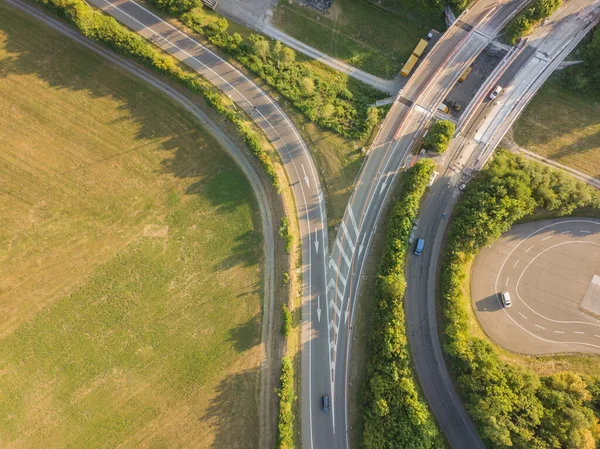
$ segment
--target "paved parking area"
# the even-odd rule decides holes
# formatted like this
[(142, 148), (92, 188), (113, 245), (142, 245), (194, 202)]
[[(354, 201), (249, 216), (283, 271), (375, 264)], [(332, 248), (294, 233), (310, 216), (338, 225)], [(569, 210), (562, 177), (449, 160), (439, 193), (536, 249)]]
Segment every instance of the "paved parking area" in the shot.
[[(491, 246), (481, 251), (474, 264), (471, 284), (472, 304), (479, 322), (487, 335), (499, 345), (511, 351), (530, 354), (570, 352), (600, 353), (600, 219), (566, 218), (517, 225)], [(503, 291), (509, 291), (513, 305), (509, 309), (501, 306), (499, 295)]]

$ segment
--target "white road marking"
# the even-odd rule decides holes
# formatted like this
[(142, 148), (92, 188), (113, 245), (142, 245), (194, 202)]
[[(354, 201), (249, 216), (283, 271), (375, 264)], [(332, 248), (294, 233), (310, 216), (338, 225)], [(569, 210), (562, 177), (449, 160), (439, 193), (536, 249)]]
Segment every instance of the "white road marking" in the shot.
[(509, 286), (508, 285), (510, 279), (508, 276), (506, 280), (505, 286)]
[(321, 313), (320, 302), (320, 295), (318, 295), (318, 301), (317, 310), (318, 322), (320, 322)]
[(533, 244), (532, 246), (528, 248), (525, 252), (526, 253), (527, 253), (533, 248)]
[(387, 185), (387, 182), (385, 182), (381, 185), (381, 189), (379, 194), (383, 193), (383, 192)]
[(560, 334), (564, 334), (566, 332), (562, 331), (554, 331), (554, 333)]
[(600, 338), (600, 335), (594, 335), (595, 337)]
[(301, 164), (302, 169), (304, 174), (304, 179), (308, 187), (310, 187), (309, 180), (308, 176), (307, 175), (303, 164)]
[(329, 343), (329, 352), (330, 350), (330, 353), (333, 348), (335, 353), (335, 346), (334, 342), (330, 340)]
[(351, 265), (350, 260), (346, 254), (339, 239), (336, 239), (336, 244), (346, 263), (349, 267)]
[(317, 256), (319, 252), (319, 242), (317, 236), (315, 239), (315, 245)]
[(591, 233), (591, 231), (582, 230), (579, 232), (584, 233)]
[(552, 237), (552, 235), (549, 236), (544, 238), (541, 240), (544, 241)]
[(352, 211), (352, 207), (348, 207), (348, 214), (352, 223), (356, 235), (357, 237), (359, 233), (356, 221), (354, 215)]
[(519, 260), (517, 260), (513, 266), (513, 269), (516, 267), (519, 262)]
[(584, 332), (578, 331), (573, 332), (576, 334), (584, 334)]
[(572, 232), (570, 231), (565, 231), (561, 232), (561, 234), (568, 234)]
[(330, 321), (328, 328), (328, 330), (334, 329), (334, 333), (337, 334), (338, 334), (338, 328), (333, 319), (332, 321)]
[(359, 251), (358, 256), (360, 257), (361, 254), (364, 248), (364, 244), (363, 246), (365, 236), (367, 235), (365, 234), (364, 233), (359, 247)]
[(334, 308), (335, 311), (337, 316), (340, 316), (341, 314), (341, 312), (337, 305), (334, 301), (333, 299), (331, 300), (330, 301), (330, 307)]
[(545, 330), (545, 328), (537, 324), (535, 324), (535, 326), (541, 329)]
[(520, 312), (518, 312), (520, 316), (521, 315), (526, 321), (527, 319), (527, 317)]
[[(345, 287), (347, 281), (346, 280), (341, 273), (337, 265), (331, 257), (329, 261), (329, 266), (333, 268), (339, 277), (340, 280)], [(335, 284), (333, 280), (330, 280), (330, 284), (333, 283)]]
[(346, 223), (342, 221), (342, 228), (344, 235), (345, 235), (349, 245), (350, 245), (351, 251), (353, 254), (355, 250), (355, 247), (350, 237), (349, 233), (345, 224)]

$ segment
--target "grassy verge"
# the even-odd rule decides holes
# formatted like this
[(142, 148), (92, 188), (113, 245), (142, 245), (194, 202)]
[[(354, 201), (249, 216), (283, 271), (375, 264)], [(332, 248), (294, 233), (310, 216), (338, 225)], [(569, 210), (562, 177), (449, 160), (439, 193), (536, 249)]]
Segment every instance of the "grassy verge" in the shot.
[(274, 12), (274, 24), (281, 30), (303, 42), (331, 56), (346, 62), (365, 71), (384, 78), (393, 78), (399, 71), (402, 65), (411, 54), (419, 39), (425, 36), (431, 28), (443, 29), (442, 14), (440, 10), (431, 15), (426, 15), (417, 7), (400, 9), (394, 13), (385, 10), (370, 2), (358, 0), (336, 0), (329, 11), (325, 13), (282, 0)]
[(258, 447), (256, 385), (259, 379), (261, 300), (261, 241), (256, 202), (239, 168), (198, 125), (197, 121), (141, 82), (28, 17), (0, 3), (0, 98), (1, 210), (3, 232), (0, 238), (2, 325), (0, 333), (0, 390), (0, 432), (4, 444), (14, 448), (83, 446), (90, 447)]
[(593, 377), (581, 377), (590, 374), (592, 356), (558, 357), (561, 367), (588, 368), (580, 372), (559, 370), (549, 357), (524, 357), (498, 351), (482, 333), (480, 328), (475, 324), (467, 281), (473, 259), (480, 249), (507, 231), (514, 222), (527, 218), (537, 210), (544, 209), (563, 216), (583, 207), (599, 208), (600, 195), (590, 187), (574, 180), (565, 174), (500, 150), (488, 166), (469, 183), (456, 209), (450, 225), (440, 279), (440, 294), (444, 317), (444, 347), (464, 403), (487, 448), (539, 448), (562, 447), (594, 448), (600, 435), (598, 428), (598, 370)]
[(542, 156), (576, 169), (593, 177), (600, 178), (600, 97), (589, 94), (578, 94), (562, 87), (555, 82), (551, 82), (542, 88), (527, 107), (513, 128), (514, 138), (517, 144)]
[(418, 213), (420, 202), (435, 167), (432, 159), (422, 159), (407, 172), (400, 199), (394, 207), (387, 232), (386, 247), (377, 276), (370, 340), (371, 354), (368, 369), (368, 381), (365, 386), (363, 413), (363, 447), (368, 448), (379, 448), (391, 445), (404, 447), (437, 448), (444, 444), (414, 379), (406, 333), (403, 301), (406, 282), (404, 275), (404, 266), (411, 232)]

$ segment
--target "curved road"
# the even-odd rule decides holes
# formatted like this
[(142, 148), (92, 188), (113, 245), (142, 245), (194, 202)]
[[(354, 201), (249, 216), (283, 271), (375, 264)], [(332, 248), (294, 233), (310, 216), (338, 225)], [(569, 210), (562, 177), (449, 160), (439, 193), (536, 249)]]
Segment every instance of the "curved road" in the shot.
[[(482, 250), (475, 262), (472, 283), (472, 301), (477, 316), (483, 328), (492, 339), (505, 348), (516, 352), (527, 353), (584, 352), (600, 353), (600, 273), (600, 223), (599, 219), (568, 218), (516, 225), (491, 246)], [(509, 292), (513, 305), (509, 308), (502, 307), (498, 293), (505, 290)]]

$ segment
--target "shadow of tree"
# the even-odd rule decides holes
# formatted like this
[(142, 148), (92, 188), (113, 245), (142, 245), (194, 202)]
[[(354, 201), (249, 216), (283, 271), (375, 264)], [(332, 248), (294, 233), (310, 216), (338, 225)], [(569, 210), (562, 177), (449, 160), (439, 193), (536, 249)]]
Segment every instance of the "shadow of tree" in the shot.
[(260, 368), (252, 368), (229, 376), (221, 382), (217, 388), (217, 395), (213, 400), (201, 420), (214, 423), (215, 439), (210, 448), (217, 449), (254, 449), (259, 447), (259, 422), (254, 387), (259, 380)]
[(228, 340), (233, 342), (235, 347), (236, 351), (240, 353), (249, 350), (260, 343), (261, 331), (261, 322), (262, 314), (256, 314), (255, 316), (246, 322), (230, 330), (228, 334)]

